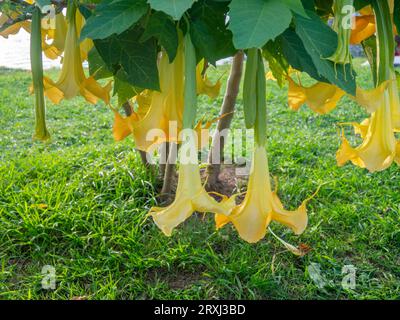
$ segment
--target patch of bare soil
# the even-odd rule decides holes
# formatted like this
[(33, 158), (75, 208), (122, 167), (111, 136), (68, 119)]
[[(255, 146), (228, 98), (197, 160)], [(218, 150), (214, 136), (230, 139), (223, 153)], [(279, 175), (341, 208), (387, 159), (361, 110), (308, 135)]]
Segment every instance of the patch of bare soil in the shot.
[(195, 273), (193, 272), (182, 270), (172, 274), (168, 270), (162, 269), (155, 269), (148, 272), (148, 278), (150, 282), (162, 281), (167, 283), (170, 289), (177, 290), (182, 290), (194, 284), (202, 279), (202, 274), (201, 270)]
[[(234, 194), (242, 193), (246, 190), (248, 176), (238, 175), (236, 171), (238, 167), (234, 165), (223, 165), (219, 177), (219, 181), (211, 187), (209, 186), (206, 188), (208, 192), (215, 192), (229, 197)], [(159, 195), (158, 200), (159, 204), (164, 206), (169, 204), (173, 202), (177, 185), (178, 178), (177, 172), (171, 180), (172, 188), (171, 187), (172, 193), (168, 195)], [(203, 183), (207, 182), (207, 176), (206, 169), (204, 168), (200, 170)], [(242, 194), (236, 198), (239, 204), (243, 199), (244, 195)], [(210, 194), (218, 201), (222, 199), (217, 195), (212, 193)]]

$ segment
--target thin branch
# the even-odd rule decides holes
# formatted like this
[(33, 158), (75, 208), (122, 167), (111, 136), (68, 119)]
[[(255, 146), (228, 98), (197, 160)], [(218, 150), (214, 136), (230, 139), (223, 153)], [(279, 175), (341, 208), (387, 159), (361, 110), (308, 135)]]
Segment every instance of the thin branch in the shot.
[(221, 164), (224, 159), (224, 148), (226, 137), (224, 134), (227, 128), (229, 129), (234, 113), (236, 101), (239, 91), (240, 84), (243, 71), (244, 52), (240, 51), (234, 56), (232, 64), (225, 95), (221, 109), (221, 115), (227, 115), (218, 121), (217, 129), (214, 135), (211, 149), (209, 154), (207, 171), (208, 179), (207, 185), (210, 190), (216, 190), (216, 185), (219, 181), (219, 176), (221, 169)]

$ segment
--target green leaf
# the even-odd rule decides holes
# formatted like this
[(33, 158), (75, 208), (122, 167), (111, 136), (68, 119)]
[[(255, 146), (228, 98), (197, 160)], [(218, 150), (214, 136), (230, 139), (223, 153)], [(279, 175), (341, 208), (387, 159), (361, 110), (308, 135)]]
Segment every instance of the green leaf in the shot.
[(145, 31), (140, 40), (145, 41), (153, 37), (157, 38), (159, 43), (166, 51), (168, 55), (170, 63), (172, 62), (176, 56), (178, 44), (178, 33), (174, 22), (169, 16), (162, 12), (156, 12), (151, 15), (145, 29)]
[(93, 47), (89, 52), (88, 56), (89, 72), (90, 75), (93, 75), (96, 80), (110, 77), (113, 75), (111, 71), (108, 68), (95, 47)]
[(289, 28), (280, 36), (282, 48), (282, 52), (285, 57), (290, 65), (295, 69), (304, 72), (308, 73), (311, 77), (318, 81), (328, 82), (325, 78), (321, 77), (316, 67), (315, 66), (311, 57), (308, 53), (302, 41), (293, 29)]
[(127, 75), (121, 68), (116, 74), (114, 77), (114, 89), (113, 94), (118, 96), (118, 106), (122, 105), (127, 101), (137, 95), (141, 90), (134, 87), (127, 82)]
[(233, 40), (234, 44), (237, 49), (260, 48), (267, 42), (274, 39), (284, 31), (290, 24), (292, 17), (291, 10), (280, 0), (232, 0), (230, 6), (230, 17), (229, 28), (233, 34)]
[(275, 41), (270, 41), (264, 46), (263, 51), (263, 56), (268, 62), (269, 68), (276, 79), (279, 86), (282, 87), (286, 82), (286, 75), (288, 74), (289, 64), (286, 59), (282, 53), (282, 40), (279, 36)]
[(334, 53), (338, 44), (337, 34), (328, 26), (314, 13), (310, 11), (307, 11), (308, 16), (312, 19), (307, 19), (299, 15), (295, 15), (296, 28), (296, 32), (301, 39), (307, 52), (310, 56), (318, 72), (318, 74), (326, 79), (331, 83), (336, 85), (351, 95), (355, 95), (356, 89), (355, 73), (352, 69), (351, 64), (341, 65), (335, 65), (332, 61), (325, 59)]
[(94, 13), (86, 22), (81, 34), (81, 40), (86, 38), (97, 39), (104, 39), (113, 34), (120, 34), (129, 28), (141, 18), (148, 10), (148, 6), (144, 0), (112, 0), (114, 1), (109, 1), (97, 7)]
[(49, 0), (36, 0), (35, 2), (40, 9), (44, 8), (43, 7), (51, 5), (51, 1)]
[(307, 17), (307, 14), (304, 8), (301, 0), (282, 0), (283, 4), (284, 2), (286, 6), (295, 13), (301, 15), (305, 17)]
[(186, 10), (187, 11), (191, 7), (196, 0), (148, 0), (148, 2), (153, 10), (161, 11), (169, 15), (175, 20), (180, 20), (180, 19)]
[(127, 81), (133, 86), (155, 90), (159, 90), (159, 81), (157, 65), (157, 44), (154, 37), (144, 42), (138, 41), (142, 35), (142, 30), (135, 28), (124, 32), (120, 35), (114, 35), (106, 39), (94, 41), (95, 46), (108, 68), (116, 74), (121, 67), (127, 73)]
[(228, 11), (228, 2), (223, 3), (209, 0), (200, 0), (194, 4), (189, 13), (191, 23), (190, 27), (191, 39), (196, 49), (197, 57), (199, 59), (204, 58), (210, 63), (215, 65), (216, 61), (234, 55), (236, 51), (233, 45), (231, 31), (227, 29), (226, 20), (226, 15)]

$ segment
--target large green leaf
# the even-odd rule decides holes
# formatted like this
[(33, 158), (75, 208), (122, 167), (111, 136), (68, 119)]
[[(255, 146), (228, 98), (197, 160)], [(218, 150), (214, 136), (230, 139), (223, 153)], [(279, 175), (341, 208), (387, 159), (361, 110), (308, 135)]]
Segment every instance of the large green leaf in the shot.
[(332, 61), (325, 59), (334, 53), (338, 44), (337, 34), (328, 26), (313, 12), (307, 11), (308, 16), (312, 19), (305, 18), (299, 15), (295, 15), (296, 32), (301, 39), (307, 52), (310, 56), (318, 72), (319, 76), (323, 77), (331, 83), (336, 85), (351, 95), (355, 95), (356, 91), (356, 87), (355, 74), (350, 63), (344, 66), (339, 64), (335, 65)]
[(108, 68), (95, 47), (93, 47), (89, 52), (88, 57), (89, 71), (90, 75), (93, 75), (95, 79), (101, 79), (110, 77), (113, 75), (111, 71)]
[(319, 81), (328, 82), (327, 80), (320, 76), (319, 72), (315, 66), (311, 57), (308, 53), (301, 39), (292, 28), (288, 28), (279, 38), (281, 40), (282, 52), (285, 57), (290, 65), (295, 69), (304, 72), (308, 73), (311, 77)]
[(113, 34), (120, 34), (129, 28), (141, 18), (148, 10), (148, 5), (146, 4), (146, 0), (111, 0), (113, 1), (108, 1), (97, 7), (94, 13), (86, 22), (81, 34), (81, 39), (89, 38), (94, 39), (104, 39)]
[(106, 39), (98, 40), (94, 41), (97, 50), (109, 69), (115, 74), (122, 68), (127, 73), (127, 81), (133, 86), (155, 90), (159, 90), (159, 82), (157, 64), (157, 45), (156, 40), (152, 38), (144, 42), (138, 41), (142, 35), (142, 30), (135, 28), (126, 31), (119, 35), (114, 35)]
[(282, 53), (283, 52), (282, 47), (282, 40), (279, 36), (275, 41), (269, 41), (263, 48), (263, 57), (267, 60), (269, 68), (272, 73), (277, 81), (278, 84), (281, 88), (286, 82), (286, 76), (289, 71), (289, 64), (286, 58)]
[(227, 1), (225, 3), (212, 0), (198, 0), (190, 10), (189, 13), (191, 23), (190, 27), (191, 39), (196, 49), (197, 59), (204, 58), (212, 64), (215, 64), (217, 60), (232, 56), (236, 51), (233, 45), (231, 31), (227, 29), (226, 20), (226, 15), (228, 11)]
[(307, 14), (304, 8), (301, 0), (282, 0), (283, 3), (291, 10), (296, 13), (305, 17), (307, 17)]
[(292, 19), (292, 13), (288, 6), (280, 0), (232, 0), (230, 6), (230, 17), (229, 28), (233, 34), (233, 40), (234, 44), (237, 49), (260, 48), (267, 42), (274, 39), (284, 31), (289, 25)]
[(145, 41), (153, 37), (157, 38), (159, 43), (166, 51), (168, 55), (170, 63), (172, 62), (176, 56), (178, 44), (178, 32), (173, 20), (169, 16), (162, 12), (156, 12), (151, 15), (145, 29), (145, 31), (140, 40)]
[(126, 72), (121, 69), (115, 74), (114, 79), (114, 88), (113, 95), (117, 95), (118, 99), (118, 106), (120, 106), (130, 99), (137, 95), (141, 90), (132, 86), (128, 81), (127, 83), (127, 76)]
[(150, 4), (151, 8), (158, 11), (162, 11), (171, 16), (173, 19), (178, 20), (181, 18), (185, 11), (187, 11), (193, 4), (196, 0), (148, 0), (149, 5)]

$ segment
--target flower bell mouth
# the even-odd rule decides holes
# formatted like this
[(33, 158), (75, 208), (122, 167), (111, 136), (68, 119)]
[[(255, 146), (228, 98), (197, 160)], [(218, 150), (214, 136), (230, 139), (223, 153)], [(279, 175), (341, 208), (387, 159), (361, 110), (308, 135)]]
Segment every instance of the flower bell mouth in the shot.
[[(396, 142), (392, 126), (390, 99), (388, 90), (386, 90), (383, 95), (382, 104), (371, 116), (370, 120), (364, 122), (358, 129), (360, 134), (364, 137), (364, 141), (359, 147), (353, 148), (343, 134), (342, 132), (342, 144), (336, 155), (337, 161), (339, 166), (343, 166), (346, 162), (350, 161), (355, 165), (367, 169), (371, 172), (380, 171), (384, 170), (391, 165), (396, 155)], [(365, 129), (367, 125), (369, 129)]]
[(271, 187), (266, 150), (263, 146), (256, 146), (254, 153), (247, 191), (245, 198), (242, 203), (234, 208), (229, 216), (217, 214), (215, 218), (217, 229), (221, 228), (228, 223), (232, 223), (242, 239), (250, 243), (254, 243), (259, 241), (264, 238), (267, 232), (267, 228), (271, 221), (275, 221), (285, 225), (298, 235), (304, 231), (308, 222), (306, 204), (312, 197), (304, 201), (298, 209), (294, 211), (289, 211), (285, 210), (276, 192), (271, 191)]
[(376, 88), (369, 90), (367, 90), (357, 87), (356, 92), (356, 96), (351, 98), (355, 100), (358, 104), (365, 108), (368, 113), (373, 113), (380, 107), (381, 107), (384, 101), (384, 94), (386, 90), (387, 90), (389, 86), (391, 81), (388, 80), (384, 82)]
[(287, 78), (289, 83), (288, 102), (289, 106), (292, 110), (297, 111), (302, 105), (306, 104), (315, 112), (319, 114), (325, 114), (331, 111), (336, 108), (337, 104), (340, 100), (345, 94), (345, 92), (339, 88), (331, 84), (319, 82), (312, 86), (308, 88), (298, 84), (289, 76)]
[(99, 99), (103, 100), (106, 104), (110, 103), (111, 80), (107, 85), (103, 87), (99, 85), (92, 75), (88, 79), (85, 75), (82, 64), (81, 51), (76, 23), (76, 15), (72, 14), (70, 21), (67, 21), (68, 29), (65, 42), (65, 49), (60, 77), (57, 82), (53, 82), (50, 78), (44, 77), (45, 94), (52, 102), (57, 104), (63, 99), (70, 99), (80, 94), (90, 103), (95, 104), (97, 103)]
[(191, 216), (195, 212), (199, 212), (203, 213), (210, 212), (226, 216), (230, 214), (235, 205), (235, 196), (228, 198), (224, 197), (221, 202), (217, 201), (207, 193), (202, 184), (197, 159), (185, 159), (183, 150), (188, 146), (192, 150), (192, 154), (197, 155), (196, 137), (191, 136), (189, 140), (183, 143), (179, 157), (180, 159), (178, 184), (174, 202), (166, 208), (155, 207), (150, 210), (149, 214), (153, 219), (156, 224), (166, 236), (171, 236), (173, 230)]
[(375, 18), (373, 14), (371, 15), (367, 15), (357, 16), (356, 19), (355, 27), (352, 31), (350, 39), (350, 44), (354, 45), (359, 44), (363, 41), (374, 35), (376, 32)]
[(220, 91), (222, 84), (219, 78), (215, 84), (214, 84), (209, 80), (206, 74), (202, 75), (202, 74), (204, 67), (204, 59), (197, 65), (196, 70), (197, 94), (199, 95), (203, 94), (208, 96), (213, 99), (217, 98), (220, 92)]

